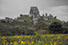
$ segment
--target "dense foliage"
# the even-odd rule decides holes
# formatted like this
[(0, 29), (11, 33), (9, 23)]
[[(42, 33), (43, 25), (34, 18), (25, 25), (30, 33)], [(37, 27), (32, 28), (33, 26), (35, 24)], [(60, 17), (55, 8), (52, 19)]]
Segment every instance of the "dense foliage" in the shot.
[[(40, 16), (39, 20), (38, 18), (38, 23), (37, 23), (34, 25), (32, 21), (32, 17), (26, 17), (28, 16), (25, 17), (21, 16), (23, 17), (18, 17), (17, 20), (23, 20), (25, 21), (23, 22), (17, 22), (15, 19), (12, 23), (6, 22), (3, 20), (1, 20), (0, 25), (0, 36), (6, 36), (19, 35), (35, 35), (35, 32), (42, 34), (67, 34), (68, 32), (68, 22), (66, 22), (62, 24), (62, 22), (60, 20), (52, 18), (48, 20), (44, 20), (44, 18), (49, 18), (47, 17)], [(26, 20), (24, 20), (24, 19), (25, 19)]]
[(49, 27), (50, 34), (51, 33), (55, 33), (54, 34), (58, 33), (62, 33), (63, 32), (62, 28), (62, 24), (58, 22), (53, 22)]

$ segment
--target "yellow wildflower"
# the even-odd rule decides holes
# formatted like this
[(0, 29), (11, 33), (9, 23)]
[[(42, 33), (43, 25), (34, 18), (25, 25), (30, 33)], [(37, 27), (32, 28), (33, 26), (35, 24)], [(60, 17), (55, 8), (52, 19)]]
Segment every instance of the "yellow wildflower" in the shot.
[(58, 40), (60, 37), (59, 35)]
[(15, 40), (14, 45), (17, 45), (17, 42)]
[(18, 40), (21, 41), (21, 39)]
[(5, 45), (8, 45), (8, 41), (7, 44)]
[(51, 45), (53, 45), (52, 43)]
[(40, 42), (39, 40), (38, 42)]
[(56, 45), (56, 42), (54, 42), (54, 45)]
[(61, 41), (60, 43), (62, 43)]
[(32, 37), (31, 38), (32, 40)]
[(33, 44), (35, 42), (30, 42)]
[(17, 36), (17, 38), (20, 38), (20, 36)]
[(25, 44), (23, 43), (25, 42), (21, 41), (22, 44)]
[(28, 44), (31, 45), (31, 43)]
[(19, 40), (18, 42), (20, 42)]
[(12, 42), (9, 43), (12, 44)]
[(46, 43), (45, 45), (47, 45)]

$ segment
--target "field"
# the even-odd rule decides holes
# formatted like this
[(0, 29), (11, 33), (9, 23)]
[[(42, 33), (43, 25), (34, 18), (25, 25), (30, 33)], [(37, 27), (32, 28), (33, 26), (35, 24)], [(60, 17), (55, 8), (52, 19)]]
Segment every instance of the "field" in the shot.
[(34, 36), (28, 35), (30, 36), (26, 35), (22, 35), (18, 36), (17, 35), (13, 36), (6, 36), (0, 37), (0, 45), (64, 45), (68, 44), (67, 41), (68, 43), (68, 34), (48, 34), (42, 35), (38, 34), (40, 35), (32, 35)]

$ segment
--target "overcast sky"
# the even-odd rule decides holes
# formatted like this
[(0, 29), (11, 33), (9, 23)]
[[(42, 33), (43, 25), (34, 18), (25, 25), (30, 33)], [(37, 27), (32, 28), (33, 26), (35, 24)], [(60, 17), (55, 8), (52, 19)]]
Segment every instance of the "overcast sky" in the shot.
[(14, 18), (19, 17), (20, 14), (28, 14), (30, 10), (30, 7), (33, 6), (37, 6), (39, 8), (40, 14), (47, 13), (49, 14), (50, 13), (54, 15), (55, 16), (57, 16), (57, 18), (63, 21), (64, 19), (64, 21), (68, 21), (68, 0), (0, 0), (0, 19), (7, 17)]

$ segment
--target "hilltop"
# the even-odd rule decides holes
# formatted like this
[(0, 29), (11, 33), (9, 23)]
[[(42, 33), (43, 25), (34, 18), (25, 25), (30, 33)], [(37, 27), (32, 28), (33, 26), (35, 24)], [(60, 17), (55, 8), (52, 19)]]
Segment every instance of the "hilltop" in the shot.
[[(28, 35), (34, 35), (36, 31), (38, 33), (46, 34), (55, 33), (53, 34), (59, 33), (63, 34), (66, 33), (67, 35), (68, 31), (68, 22), (64, 22), (56, 18), (58, 17), (56, 15), (55, 17), (51, 14), (48, 15), (48, 13), (42, 14), (42, 16), (40, 16), (39, 9), (36, 7), (31, 7), (30, 10), (29, 14), (20, 14), (20, 16), (14, 19), (7, 17), (4, 19), (0, 20), (0, 35), (21, 35), (19, 34)], [(9, 33), (8, 34), (8, 32), (9, 32)]]

